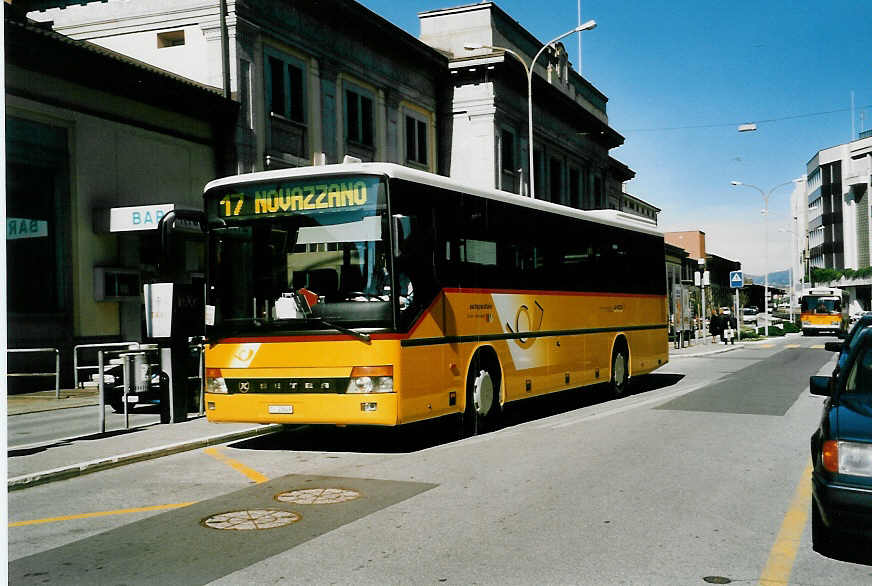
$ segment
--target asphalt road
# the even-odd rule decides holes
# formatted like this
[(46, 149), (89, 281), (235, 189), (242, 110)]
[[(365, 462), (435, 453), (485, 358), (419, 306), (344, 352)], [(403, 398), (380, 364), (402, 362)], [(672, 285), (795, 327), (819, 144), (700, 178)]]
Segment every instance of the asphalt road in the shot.
[(859, 584), (872, 582), (872, 556), (855, 564), (822, 557), (811, 550), (807, 509), (809, 438), (819, 417), (822, 400), (807, 393), (808, 375), (831, 369), (834, 355), (818, 347), (825, 339), (794, 338), (702, 358), (678, 358), (639, 385), (630, 396), (611, 402), (596, 388), (526, 401), (507, 413), (503, 429), (456, 442), (445, 429), (427, 425), (395, 432), (364, 429), (303, 428), (174, 456), (10, 493), (9, 574), (11, 583), (138, 583), (491, 584), (706, 584), (706, 580), (782, 584)]

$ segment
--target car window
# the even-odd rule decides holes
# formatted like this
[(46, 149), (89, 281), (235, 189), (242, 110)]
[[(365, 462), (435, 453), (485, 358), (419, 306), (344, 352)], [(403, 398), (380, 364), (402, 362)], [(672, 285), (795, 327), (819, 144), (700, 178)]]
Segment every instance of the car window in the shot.
[(852, 366), (846, 381), (845, 393), (868, 393), (872, 392), (872, 347), (867, 345), (860, 350), (860, 354)]

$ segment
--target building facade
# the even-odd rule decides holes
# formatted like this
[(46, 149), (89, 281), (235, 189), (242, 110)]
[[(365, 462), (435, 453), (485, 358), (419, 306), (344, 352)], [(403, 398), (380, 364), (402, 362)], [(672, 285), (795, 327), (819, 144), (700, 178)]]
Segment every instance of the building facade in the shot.
[[(527, 74), (521, 59), (528, 64), (544, 45), (491, 1), (419, 13), (422, 41), (448, 55), (452, 90), (452, 134), (450, 144), (450, 176), (465, 183), (530, 195)], [(534, 194), (536, 198), (584, 209), (609, 209), (609, 195), (622, 193), (621, 184), (634, 176), (633, 171), (609, 156), (609, 150), (622, 144), (624, 138), (609, 126), (606, 109), (607, 97), (571, 68), (565, 48), (559, 43), (544, 51), (533, 67), (532, 93), (534, 134), (533, 147)]]
[(808, 207), (807, 220), (809, 259), (811, 267), (835, 269), (860, 269), (870, 266), (870, 209), (869, 194), (872, 183), (872, 135), (820, 151), (807, 163), (806, 194)]
[(134, 3), (112, 1), (64, 6), (31, 13), (30, 17), (51, 22), (55, 30), (74, 39), (86, 40), (222, 90), (241, 105), (234, 138), (235, 171), (240, 173), (277, 168), (341, 162), (347, 154), (364, 160), (393, 162), (440, 174), (447, 169), (439, 144), (440, 126), (448, 122), (438, 105), (446, 103), (447, 58), (353, 0), (277, 2), (254, 2), (179, 0), (141, 0)]
[[(9, 348), (59, 347), (65, 365), (71, 364), (72, 346), (86, 342), (141, 338), (140, 282), (155, 267), (149, 240), (157, 213), (167, 205), (200, 207), (202, 184), (220, 172), (222, 145), (229, 138), (225, 132), (237, 114), (235, 105), (210, 88), (97, 47), (68, 39), (32, 22), (14, 8), (5, 5), (7, 272), (6, 276)], [(112, 231), (104, 221), (113, 209), (140, 214), (121, 231)]]

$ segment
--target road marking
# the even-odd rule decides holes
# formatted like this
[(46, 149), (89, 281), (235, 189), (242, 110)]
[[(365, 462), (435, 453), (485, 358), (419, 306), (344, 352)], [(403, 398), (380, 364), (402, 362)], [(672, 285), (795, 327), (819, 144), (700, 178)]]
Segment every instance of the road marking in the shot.
[(68, 515), (41, 519), (12, 522), (8, 524), (8, 527), (16, 527), (46, 523), (98, 517), (106, 516), (172, 509), (185, 507), (193, 504), (197, 501), (190, 502), (142, 507), (125, 509)]
[(809, 464), (804, 471), (770, 553), (767, 563), (760, 577), (759, 584), (769, 586), (777, 584), (782, 585), (788, 583), (803, 532), (806, 526), (811, 502), (811, 485), (810, 478), (813, 466)]
[(775, 345), (773, 344), (762, 344), (756, 347), (762, 348), (766, 348), (766, 349), (775, 347)]
[(788, 344), (787, 346), (786, 344), (786, 348), (790, 348), (792, 349), (799, 348), (802, 346), (798, 344)]
[(824, 349), (825, 347), (825, 345), (821, 344), (817, 344), (810, 346), (810, 348), (815, 349)]
[(268, 478), (262, 474), (246, 466), (240, 462), (227, 456), (220, 452), (218, 448), (214, 447), (210, 447), (203, 450), (206, 454), (216, 459), (225, 463), (244, 475), (255, 483), (262, 483), (268, 481)]

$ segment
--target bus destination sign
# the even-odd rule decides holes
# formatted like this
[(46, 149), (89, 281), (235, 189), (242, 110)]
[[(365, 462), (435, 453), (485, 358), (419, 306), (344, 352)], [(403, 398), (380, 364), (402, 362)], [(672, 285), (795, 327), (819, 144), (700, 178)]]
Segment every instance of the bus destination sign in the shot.
[(374, 206), (377, 183), (377, 179), (367, 181), (353, 180), (303, 184), (294, 185), (290, 184), (266, 187), (262, 185), (253, 186), (248, 190), (242, 190), (226, 195), (217, 202), (217, 217), (224, 218), (244, 219), (291, 213), (366, 207), (368, 203)]

